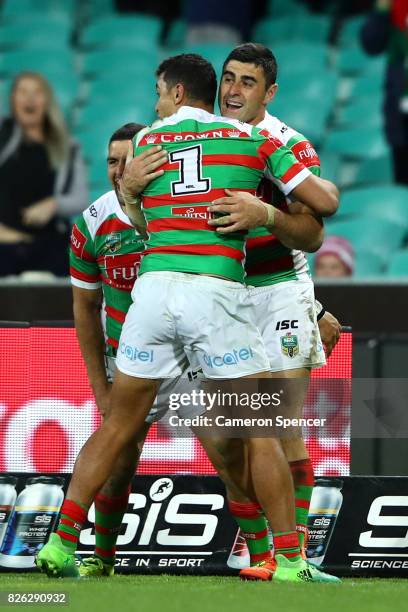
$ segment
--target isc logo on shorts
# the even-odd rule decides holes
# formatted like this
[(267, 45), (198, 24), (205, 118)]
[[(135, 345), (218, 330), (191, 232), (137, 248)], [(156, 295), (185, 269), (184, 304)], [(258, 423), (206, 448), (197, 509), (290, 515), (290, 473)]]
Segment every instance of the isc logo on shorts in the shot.
[(153, 362), (154, 357), (153, 350), (147, 351), (140, 350), (136, 347), (129, 345), (124, 342), (122, 342), (120, 346), (120, 350), (121, 354), (125, 355), (125, 357), (131, 361), (149, 362)]
[(211, 356), (207, 354), (203, 354), (204, 361), (209, 368), (221, 367), (225, 365), (237, 365), (241, 361), (245, 361), (253, 358), (253, 353), (251, 347), (243, 347), (239, 349), (235, 349), (231, 352), (224, 353), (223, 355)]

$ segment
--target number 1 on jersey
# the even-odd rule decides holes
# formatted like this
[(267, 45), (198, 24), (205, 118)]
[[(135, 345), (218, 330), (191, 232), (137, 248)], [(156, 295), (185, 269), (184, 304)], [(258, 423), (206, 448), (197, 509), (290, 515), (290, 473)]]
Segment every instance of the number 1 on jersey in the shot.
[(206, 193), (211, 190), (211, 178), (202, 178), (202, 152), (201, 145), (194, 146), (174, 151), (170, 155), (170, 162), (179, 162), (180, 179), (171, 183), (172, 196), (178, 196), (190, 194), (195, 194)]

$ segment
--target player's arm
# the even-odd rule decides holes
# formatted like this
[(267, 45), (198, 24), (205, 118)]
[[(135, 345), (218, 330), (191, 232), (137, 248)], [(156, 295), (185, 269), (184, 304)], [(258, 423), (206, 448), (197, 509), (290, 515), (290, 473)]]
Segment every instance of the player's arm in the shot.
[(247, 192), (226, 190), (227, 197), (215, 200), (208, 209), (212, 213), (224, 213), (224, 216), (209, 220), (209, 225), (216, 227), (218, 233), (226, 234), (242, 230), (252, 229), (257, 227), (264, 226), (277, 237), (280, 242), (289, 248), (312, 252), (319, 249), (323, 240), (323, 225), (321, 219), (317, 216), (306, 206), (298, 202), (291, 204), (290, 212), (286, 212), (264, 202), (257, 197)]
[(70, 270), (73, 293), (73, 307), (75, 327), (81, 351), (86, 367), (90, 384), (93, 390), (97, 406), (101, 413), (105, 414), (108, 407), (110, 385), (107, 378), (104, 359), (105, 349), (105, 339), (101, 319), (101, 308), (103, 299), (102, 284), (94, 250), (94, 244), (82, 215), (74, 225), (72, 230), (70, 252)]
[(323, 217), (332, 215), (337, 211), (339, 203), (339, 193), (337, 188), (334, 184), (311, 173), (295, 156), (293, 152), (280, 141), (272, 136), (263, 129), (258, 136), (265, 138), (258, 147), (258, 156), (266, 164), (266, 176), (273, 181), (284, 195), (307, 206), (316, 214)]
[(101, 289), (92, 290), (80, 288), (73, 285), (73, 305), (75, 326), (82, 356), (85, 362), (89, 381), (93, 391), (98, 408), (103, 416), (108, 408), (109, 397), (111, 385), (108, 381), (106, 373), (104, 356), (105, 352), (105, 340), (100, 316), (103, 297)]
[(164, 173), (163, 169), (159, 169), (167, 160), (167, 152), (163, 150), (161, 146), (153, 147), (133, 157), (133, 145), (130, 144), (125, 168), (120, 183), (120, 190), (125, 203), (126, 213), (134, 226), (141, 235), (146, 235), (146, 221), (141, 208), (142, 201), (141, 194), (148, 184), (153, 180), (159, 177)]

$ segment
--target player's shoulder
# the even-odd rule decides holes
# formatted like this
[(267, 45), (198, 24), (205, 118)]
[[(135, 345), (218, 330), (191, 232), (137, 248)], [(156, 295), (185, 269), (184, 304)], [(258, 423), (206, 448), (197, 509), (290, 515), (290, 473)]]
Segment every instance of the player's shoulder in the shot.
[(281, 141), (286, 146), (291, 149), (293, 153), (302, 163), (308, 167), (320, 165), (319, 157), (314, 147), (305, 135), (286, 124), (277, 117), (266, 113), (264, 120), (257, 125), (258, 128), (268, 133), (273, 137)]
[(107, 218), (118, 213), (119, 203), (115, 191), (113, 190), (105, 193), (93, 202), (82, 214), (82, 218), (89, 232), (92, 239), (94, 239), (98, 229)]
[(287, 145), (291, 142), (307, 140), (305, 136), (290, 126), (289, 126), (277, 117), (266, 112), (264, 118), (257, 126), (258, 129), (266, 131), (274, 137), (280, 140), (283, 144)]

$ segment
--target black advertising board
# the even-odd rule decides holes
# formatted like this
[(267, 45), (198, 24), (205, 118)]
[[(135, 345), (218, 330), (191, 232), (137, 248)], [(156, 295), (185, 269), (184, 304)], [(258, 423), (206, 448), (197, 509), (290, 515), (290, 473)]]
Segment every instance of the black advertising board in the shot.
[[(233, 574), (248, 563), (246, 546), (228, 512), (223, 484), (215, 477), (180, 475), (173, 476), (137, 476), (133, 479), (128, 508), (125, 514), (117, 548), (117, 572), (153, 574)], [(312, 500), (309, 519), (309, 558), (335, 574), (345, 576), (407, 577), (408, 573), (408, 477), (318, 477)], [(71, 475), (2, 474), (0, 481), (0, 571), (36, 571), (32, 560), (57, 521), (58, 512)], [(89, 556), (94, 549), (93, 507), (82, 531), (78, 551), (81, 556)]]

